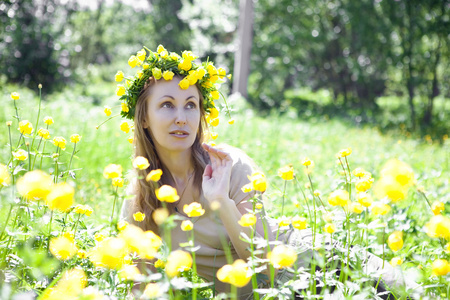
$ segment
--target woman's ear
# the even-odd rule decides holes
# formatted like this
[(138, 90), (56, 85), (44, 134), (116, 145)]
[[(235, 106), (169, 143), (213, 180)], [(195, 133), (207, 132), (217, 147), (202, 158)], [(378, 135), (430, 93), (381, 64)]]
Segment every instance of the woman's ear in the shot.
[(148, 126), (146, 119), (145, 118), (142, 122), (142, 126), (145, 130), (146, 128), (147, 130)]

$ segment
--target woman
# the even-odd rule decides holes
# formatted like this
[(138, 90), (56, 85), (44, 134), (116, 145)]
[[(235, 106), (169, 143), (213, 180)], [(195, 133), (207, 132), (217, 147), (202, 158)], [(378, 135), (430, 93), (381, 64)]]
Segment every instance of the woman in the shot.
[[(207, 122), (214, 123), (218, 116), (214, 101), (217, 97), (216, 83), (225, 76), (224, 70), (217, 70), (209, 61), (198, 66), (192, 61), (196, 58), (189, 52), (184, 52), (182, 56), (170, 53), (161, 46), (156, 53), (143, 49), (129, 59), (130, 67), (143, 63), (143, 71), (139, 71), (128, 86), (126, 94), (119, 85), (118, 93), (123, 101), (122, 108), (122, 116), (134, 119), (136, 156), (142, 156), (148, 159), (150, 165), (147, 169), (138, 171), (138, 178), (132, 186), (134, 199), (125, 202), (121, 213), (129, 222), (133, 222), (133, 213), (142, 212), (148, 217), (142, 222), (134, 223), (144, 229), (159, 232), (157, 225), (151, 216), (154, 211), (162, 206), (155, 194), (155, 185), (145, 179), (151, 170), (162, 169), (162, 176), (158, 183), (175, 187), (178, 192), (179, 200), (168, 205), (169, 212), (187, 218), (183, 211), (184, 206), (194, 202), (200, 203), (205, 210), (204, 216), (190, 219), (194, 224), (195, 246), (199, 246), (196, 255), (197, 272), (200, 276), (213, 283), (216, 290), (220, 292), (229, 292), (229, 286), (216, 279), (217, 270), (228, 263), (226, 249), (229, 247), (233, 261), (239, 258), (246, 261), (250, 254), (248, 250), (249, 244), (240, 238), (242, 232), (250, 236), (248, 228), (240, 226), (238, 222), (244, 214), (252, 210), (252, 202), (246, 201), (254, 197), (255, 192), (245, 193), (241, 188), (249, 182), (248, 176), (254, 172), (253, 162), (242, 152), (230, 147), (215, 148), (203, 143)], [(311, 235), (304, 231), (282, 236), (278, 239), (295, 246), (297, 250), (306, 243), (312, 244)], [(171, 233), (172, 250), (187, 241), (187, 235), (180, 227), (180, 220), (176, 220), (177, 224)], [(395, 284), (399, 280), (398, 275), (393, 269), (387, 267), (382, 278), (389, 283)], [(313, 253), (305, 250), (296, 263), (307, 268)], [(252, 290), (250, 282), (239, 291), (241, 300), (252, 296)], [(378, 270), (383, 262), (379, 258), (371, 256), (368, 264), (371, 269)], [(256, 226), (256, 234), (264, 238), (264, 227), (259, 217)], [(278, 275), (278, 280), (287, 281), (292, 277), (281, 271)], [(268, 240), (273, 241), (272, 231), (268, 230)]]

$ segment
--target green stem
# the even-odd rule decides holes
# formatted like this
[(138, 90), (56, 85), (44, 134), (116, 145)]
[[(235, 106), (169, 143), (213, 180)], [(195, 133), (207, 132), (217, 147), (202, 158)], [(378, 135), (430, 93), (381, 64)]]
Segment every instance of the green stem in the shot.
[(47, 245), (47, 252), (49, 249), (50, 242), (51, 236), (51, 229), (52, 225), (53, 213), (53, 209), (51, 212), (51, 218), (49, 224), (48, 242)]
[(255, 271), (254, 260), (254, 231), (255, 231), (253, 226), (251, 226), (251, 249), (252, 267), (252, 284), (254, 299), (258, 299), (259, 300), (259, 294), (254, 291), (258, 288), (256, 275)]
[(32, 143), (31, 147), (32, 149), (34, 144), (35, 138), (37, 135), (37, 130), (40, 116), (41, 106), (41, 102), (42, 96), (41, 87), (39, 90), (39, 105), (37, 118), (36, 125), (35, 124), (36, 129), (34, 137)]
[(26, 144), (27, 148), (28, 154), (29, 167), (28, 171), (31, 171), (31, 160), (30, 151), (30, 147), (28, 143)]
[(286, 189), (287, 181), (285, 179), (284, 186), (282, 201), (282, 205), (281, 216), (283, 216), (284, 212), (285, 195)]
[[(72, 154), (70, 160), (68, 168), (68, 171), (70, 171), (70, 169), (72, 161), (75, 151), (77, 143), (75, 143), (74, 146)], [(66, 178), (67, 180), (67, 177)]]
[(110, 223), (110, 235), (112, 232), (114, 216), (115, 204), (118, 197), (118, 188), (117, 186), (115, 191), (113, 205), (112, 211)]
[(41, 137), (37, 148), (36, 151), (36, 155), (35, 155), (32, 168), (34, 169), (35, 164), (37, 157), (40, 146), (43, 138)]
[(13, 158), (12, 151), (13, 153), (12, 145), (11, 130), (11, 126), (8, 126), (9, 140), (10, 145), (10, 149), (11, 159), (13, 159)]
[[(193, 250), (191, 251), (192, 255), (193, 265), (192, 264), (193, 273), (195, 277), (195, 281), (197, 281), (197, 273), (196, 260), (195, 251)], [(196, 282), (193, 282), (193, 288), (192, 299), (195, 300), (197, 299), (197, 289)], [(191, 236), (192, 248), (196, 247), (195, 246), (194, 239), (194, 230), (191, 230)]]
[(21, 133), (21, 134), (18, 141), (16, 148), (18, 148), (20, 144), (21, 138), (23, 137), (23, 133)]
[(0, 240), (2, 240), (3, 236), (4, 231), (5, 232), (10, 216), (13, 208), (13, 204), (10, 204), (10, 207), (6, 220), (1, 233), (0, 236)]
[(42, 169), (43, 155), (44, 157), (46, 143), (44, 141), (43, 151), (42, 149), (40, 164), (39, 169)]
[(15, 118), (16, 118), (19, 123), (20, 121), (20, 120), (17, 107), (16, 105), (16, 101), (15, 100), (13, 101), (16, 114)]

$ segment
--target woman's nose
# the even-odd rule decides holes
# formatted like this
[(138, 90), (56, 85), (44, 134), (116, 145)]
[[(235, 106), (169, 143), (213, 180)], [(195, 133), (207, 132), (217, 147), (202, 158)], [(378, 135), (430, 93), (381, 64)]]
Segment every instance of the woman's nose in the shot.
[(184, 109), (178, 109), (176, 115), (175, 123), (179, 126), (184, 126), (186, 123), (186, 115), (184, 111)]

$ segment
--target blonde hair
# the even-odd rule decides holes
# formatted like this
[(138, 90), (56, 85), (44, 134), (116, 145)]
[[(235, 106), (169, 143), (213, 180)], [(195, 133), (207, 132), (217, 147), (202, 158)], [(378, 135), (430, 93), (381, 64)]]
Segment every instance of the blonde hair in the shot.
[[(151, 230), (158, 233), (158, 227), (155, 223), (152, 217), (153, 211), (162, 206), (161, 202), (156, 198), (155, 191), (155, 187), (152, 182), (147, 182), (145, 178), (151, 170), (160, 169), (164, 172), (158, 185), (168, 184), (174, 186), (175, 181), (172, 175), (165, 165), (160, 160), (150, 133), (143, 125), (146, 118), (148, 98), (151, 96), (151, 88), (157, 81), (151, 76), (141, 91), (137, 101), (134, 120), (135, 126), (134, 136), (135, 150), (135, 155), (147, 158), (150, 164), (149, 168), (145, 170), (137, 170), (138, 177), (134, 188), (135, 197), (134, 202), (129, 212), (128, 219), (133, 221), (132, 214), (139, 211), (145, 213), (146, 217), (143, 222), (135, 223), (144, 230)], [(206, 152), (201, 146), (204, 140), (204, 130), (207, 130), (207, 124), (205, 116), (206, 113), (203, 104), (203, 97), (199, 87), (197, 86), (199, 92), (200, 122), (196, 138), (192, 146), (192, 154), (191, 161), (194, 168), (194, 185), (201, 188), (204, 169), (209, 162), (209, 158)], [(170, 213), (174, 212), (175, 204), (167, 205)]]

